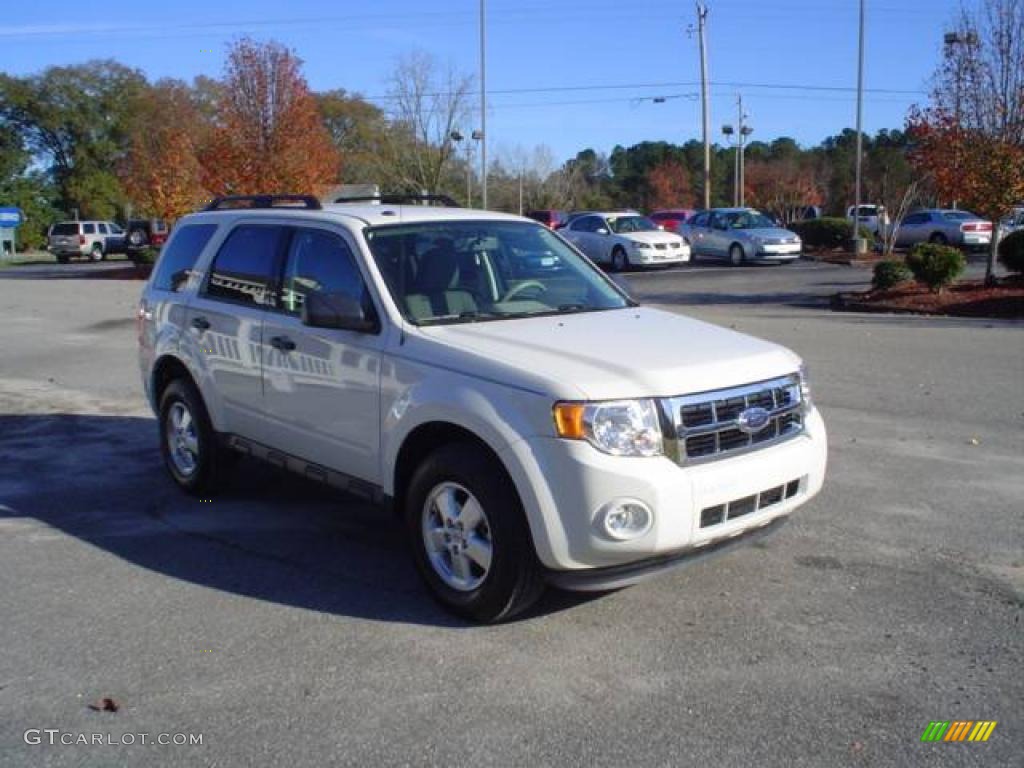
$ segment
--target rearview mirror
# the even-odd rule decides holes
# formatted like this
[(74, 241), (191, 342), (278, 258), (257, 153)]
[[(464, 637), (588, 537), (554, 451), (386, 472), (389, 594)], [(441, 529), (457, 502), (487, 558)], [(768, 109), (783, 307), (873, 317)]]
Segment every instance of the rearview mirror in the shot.
[(328, 294), (314, 290), (305, 295), (302, 310), (302, 321), (305, 326), (346, 330), (364, 333), (375, 333), (380, 329), (376, 317), (367, 315), (362, 304), (351, 297), (335, 294)]

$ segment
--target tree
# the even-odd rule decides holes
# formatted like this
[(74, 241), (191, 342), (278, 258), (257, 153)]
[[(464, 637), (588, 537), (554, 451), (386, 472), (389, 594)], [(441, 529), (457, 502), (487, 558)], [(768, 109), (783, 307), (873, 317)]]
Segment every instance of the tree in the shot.
[(133, 121), (128, 155), (121, 167), (121, 178), (136, 213), (155, 216), (173, 221), (191, 211), (207, 195), (202, 185), (202, 171), (198, 158), (199, 147), (205, 133), (192, 91), (182, 82), (162, 81), (154, 86), (142, 101)]
[(339, 179), (339, 158), (301, 71), (301, 60), (277, 42), (259, 43), (244, 38), (230, 48), (221, 92), (215, 91), (214, 125), (208, 143), (200, 150), (203, 186), (213, 194), (252, 194), (262, 192), (316, 193)]
[(111, 219), (125, 198), (115, 171), (124, 155), (129, 118), (148, 85), (140, 72), (113, 61), (92, 61), (78, 66), (48, 68), (39, 75), (23, 78), (0, 75), (0, 126), (8, 126), (24, 137), (25, 145), (31, 155), (47, 168), (58, 188), (61, 204), (66, 210), (78, 209), (81, 215)]
[(470, 78), (457, 74), (451, 66), (443, 70), (433, 57), (423, 52), (415, 52), (399, 60), (390, 78), (389, 97), (393, 106), (393, 114), (384, 144), (386, 177), (382, 180), (412, 192), (438, 192), (456, 152), (451, 132), (467, 121)]
[[(908, 119), (908, 128), (915, 142), (911, 160), (920, 171), (927, 174), (940, 199), (957, 201), (996, 223), (1024, 196), (1024, 13), (1024, 0), (983, 0), (976, 11), (963, 10), (958, 30), (947, 45), (944, 62), (937, 71), (929, 107), (913, 109)], [(993, 282), (998, 238), (993, 236), (986, 273), (986, 282)]]
[(647, 185), (649, 189), (648, 205), (651, 209), (685, 207), (692, 207), (695, 203), (695, 198), (689, 179), (689, 172), (683, 162), (677, 159), (666, 159), (650, 170), (647, 175)]
[(348, 94), (343, 88), (316, 94), (317, 105), (326, 128), (344, 168), (343, 178), (348, 183), (377, 183), (384, 174), (381, 165), (381, 158), (387, 130), (387, 121), (383, 111), (357, 94)]
[(802, 217), (802, 212), (807, 206), (821, 204), (821, 194), (812, 171), (801, 163), (796, 157), (791, 156), (782, 161), (756, 160), (747, 162), (745, 166), (745, 198), (754, 206), (771, 213), (784, 222), (789, 223)]

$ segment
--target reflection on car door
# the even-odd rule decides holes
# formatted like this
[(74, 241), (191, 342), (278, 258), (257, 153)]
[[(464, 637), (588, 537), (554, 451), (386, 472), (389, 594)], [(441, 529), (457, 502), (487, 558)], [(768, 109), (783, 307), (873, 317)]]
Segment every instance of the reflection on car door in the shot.
[(185, 342), (190, 348), (187, 352), (197, 363), (202, 376), (212, 378), (212, 388), (221, 399), (223, 419), (222, 431), (261, 441), (266, 440), (263, 416), (261, 341), (265, 308), (274, 304), (276, 285), (287, 229), (282, 226), (243, 224), (231, 231), (213, 259), (203, 286), (189, 306)]
[(380, 374), (383, 334), (305, 326), (301, 318), (304, 299), (311, 292), (348, 297), (374, 312), (371, 297), (348, 244), (339, 234), (327, 229), (295, 228), (292, 235), (285, 262), (281, 294), (276, 308), (267, 313), (264, 326), (264, 394), (269, 436), (268, 443), (292, 455), (373, 484), (380, 484), (379, 452), (380, 444)]

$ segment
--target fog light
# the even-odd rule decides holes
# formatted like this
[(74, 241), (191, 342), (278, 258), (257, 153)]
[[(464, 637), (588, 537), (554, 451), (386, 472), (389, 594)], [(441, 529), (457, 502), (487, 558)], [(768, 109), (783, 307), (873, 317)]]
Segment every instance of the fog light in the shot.
[(605, 533), (610, 537), (617, 540), (624, 541), (639, 538), (649, 531), (653, 522), (653, 515), (650, 509), (640, 501), (629, 499), (621, 499), (610, 503), (603, 508), (599, 516)]

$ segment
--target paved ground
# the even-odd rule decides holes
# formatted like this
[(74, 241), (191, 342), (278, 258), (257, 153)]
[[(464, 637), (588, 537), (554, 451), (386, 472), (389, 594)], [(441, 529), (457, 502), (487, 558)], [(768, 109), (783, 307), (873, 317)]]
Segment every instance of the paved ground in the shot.
[[(790, 345), (807, 359), (831, 435), (830, 473), (824, 492), (773, 539), (634, 588), (587, 599), (552, 592), (537, 613), (511, 626), (468, 627), (439, 612), (424, 595), (393, 527), (369, 508), (259, 466), (243, 466), (229, 491), (211, 503), (183, 498), (164, 477), (137, 381), (131, 313), (139, 284), (107, 280), (0, 280), (0, 765), (344, 765), (348, 764), (829, 766), (1020, 765), (1024, 747), (1024, 525), (1024, 390), (1024, 325), (994, 322), (832, 314), (823, 308), (827, 294), (865, 282), (865, 271), (803, 264), (781, 268), (702, 268), (629, 277), (639, 297)], [(202, 733), (203, 746), (33, 746), (22, 740), (30, 727), (76, 734)], [(920, 734), (935, 719), (999, 720), (988, 744), (921, 744)], [(86, 705), (108, 695), (121, 705), (117, 713), (91, 711)]]

